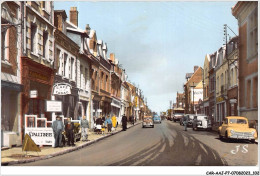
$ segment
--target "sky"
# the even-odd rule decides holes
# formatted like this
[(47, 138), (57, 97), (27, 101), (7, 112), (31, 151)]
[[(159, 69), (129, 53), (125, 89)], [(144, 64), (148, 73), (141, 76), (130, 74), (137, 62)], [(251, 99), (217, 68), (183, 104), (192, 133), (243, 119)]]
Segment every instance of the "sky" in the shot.
[[(238, 24), (230, 9), (236, 4), (236, 1), (230, 1), (214, 2), (206, 1), (202, 2), (160, 1), (142, 1), (144, 2), (132, 1), (125, 2), (119, 1), (110, 2), (106, 1), (92, 1), (88, 2), (82, 1), (54, 1), (54, 10), (66, 10), (69, 21), (69, 13), (70, 7), (76, 7), (79, 12), (78, 16), (79, 26), (83, 30), (88, 23), (92, 29), (96, 30), (97, 39), (107, 43), (108, 50), (108, 54), (113, 53), (128, 75), (128, 80), (140, 88), (147, 99), (148, 105), (151, 110), (157, 112), (166, 111), (170, 106), (170, 100), (176, 103), (176, 96), (177, 92), (183, 92), (183, 84), (186, 82), (185, 77), (186, 73), (192, 73), (195, 65), (203, 67), (205, 56), (218, 50), (224, 44), (223, 40), (224, 34), (223, 24), (227, 24), (238, 36)], [(228, 29), (228, 34), (232, 37), (236, 36)]]

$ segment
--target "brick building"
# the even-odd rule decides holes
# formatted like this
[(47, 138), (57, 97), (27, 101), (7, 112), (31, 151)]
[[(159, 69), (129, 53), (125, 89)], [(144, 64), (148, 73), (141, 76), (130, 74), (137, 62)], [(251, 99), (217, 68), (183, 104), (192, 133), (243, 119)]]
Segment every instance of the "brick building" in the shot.
[(258, 62), (258, 5), (258, 1), (247, 1), (249, 2), (242, 1), (238, 1), (232, 9), (232, 14), (236, 17), (238, 21), (239, 33), (239, 57), (238, 61), (239, 69), (238, 75), (239, 79), (239, 99), (238, 103), (239, 109), (239, 115), (247, 117), (251, 123), (253, 123), (256, 127), (258, 123)]

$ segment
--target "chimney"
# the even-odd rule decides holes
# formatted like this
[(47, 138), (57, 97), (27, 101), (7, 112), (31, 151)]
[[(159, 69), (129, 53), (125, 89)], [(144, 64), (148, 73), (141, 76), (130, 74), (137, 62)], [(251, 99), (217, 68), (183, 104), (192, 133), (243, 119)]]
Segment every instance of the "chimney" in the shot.
[(89, 35), (90, 33), (90, 31), (91, 27), (90, 29), (89, 24), (86, 24), (85, 32)]
[(71, 7), (70, 12), (70, 22), (77, 26), (78, 28), (78, 14), (77, 7)]
[(194, 66), (194, 74), (199, 67), (198, 66)]
[(113, 62), (111, 63), (115, 63), (115, 54), (114, 53), (110, 53), (110, 60)]

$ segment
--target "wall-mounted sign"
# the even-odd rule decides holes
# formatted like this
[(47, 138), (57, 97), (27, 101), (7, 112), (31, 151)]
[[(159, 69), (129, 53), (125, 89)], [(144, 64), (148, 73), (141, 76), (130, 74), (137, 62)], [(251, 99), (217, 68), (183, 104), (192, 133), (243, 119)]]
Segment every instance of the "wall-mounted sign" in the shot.
[(46, 111), (49, 112), (62, 112), (62, 102), (60, 101), (46, 101)]
[(203, 89), (193, 89), (195, 90), (191, 89), (191, 95), (190, 99), (191, 97), (191, 102), (193, 102), (193, 91), (194, 93), (194, 102), (198, 102), (200, 100), (198, 99), (203, 99)]
[(37, 98), (38, 96), (38, 91), (36, 90), (31, 90), (30, 93), (30, 98)]
[(53, 88), (53, 94), (56, 95), (66, 95), (71, 94), (71, 85), (67, 83), (58, 83), (54, 85)]
[(224, 98), (221, 96), (216, 98), (216, 102), (220, 102), (224, 101)]

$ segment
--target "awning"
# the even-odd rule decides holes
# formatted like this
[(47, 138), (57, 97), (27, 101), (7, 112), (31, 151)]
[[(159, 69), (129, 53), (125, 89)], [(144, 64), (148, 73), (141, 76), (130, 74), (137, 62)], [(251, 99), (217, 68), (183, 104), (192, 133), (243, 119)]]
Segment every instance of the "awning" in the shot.
[(18, 82), (18, 78), (17, 77), (10, 74), (1, 72), (1, 86), (2, 88), (6, 88), (10, 90), (21, 92), (23, 91), (23, 85)]

